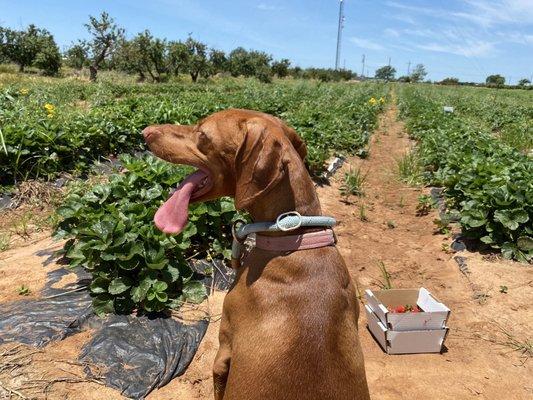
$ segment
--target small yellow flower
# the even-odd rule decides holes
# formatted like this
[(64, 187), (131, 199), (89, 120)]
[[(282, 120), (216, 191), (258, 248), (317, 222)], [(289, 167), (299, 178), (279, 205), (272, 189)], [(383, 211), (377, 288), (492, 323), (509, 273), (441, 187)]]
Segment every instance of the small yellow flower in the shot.
[(19, 91), (19, 94), (23, 95), (27, 95), (29, 93), (29, 89), (25, 88), (21, 88)]
[(53, 113), (49, 113), (48, 115), (47, 113), (47, 118), (53, 118), (54, 116), (54, 114)]
[(379, 102), (382, 104), (386, 103), (385, 102), (384, 98), (382, 97), (380, 97)]
[(47, 103), (44, 106), (45, 110), (49, 113), (51, 113), (55, 112), (55, 106), (53, 104)]
[(369, 101), (369, 104), (374, 105), (378, 102), (377, 101), (373, 96)]

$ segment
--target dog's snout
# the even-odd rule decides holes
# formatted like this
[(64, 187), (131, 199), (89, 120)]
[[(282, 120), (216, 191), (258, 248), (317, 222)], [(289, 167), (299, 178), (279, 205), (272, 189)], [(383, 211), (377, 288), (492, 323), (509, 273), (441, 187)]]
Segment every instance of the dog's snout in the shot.
[(144, 136), (145, 140), (148, 140), (148, 138), (157, 132), (157, 128), (151, 126), (147, 126), (142, 132), (143, 136)]

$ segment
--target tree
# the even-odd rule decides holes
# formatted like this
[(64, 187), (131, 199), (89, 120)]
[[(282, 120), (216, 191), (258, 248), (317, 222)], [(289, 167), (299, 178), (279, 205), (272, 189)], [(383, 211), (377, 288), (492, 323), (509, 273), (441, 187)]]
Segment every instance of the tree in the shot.
[(505, 78), (502, 76), (498, 74), (493, 74), (495, 75), (491, 75), (486, 78), (486, 84), (490, 86), (503, 86), (505, 83)]
[(96, 81), (98, 71), (103, 62), (111, 55), (116, 48), (118, 42), (122, 40), (124, 36), (124, 30), (117, 26), (113, 18), (106, 12), (102, 12), (99, 19), (89, 15), (89, 23), (85, 25), (92, 38), (88, 45), (90, 49), (91, 56), (90, 73), (90, 81)]
[(448, 77), (439, 82), (439, 84), (444, 85), (459, 85), (459, 79), (454, 77)]
[(193, 82), (196, 82), (199, 75), (206, 77), (210, 76), (209, 75), (209, 63), (207, 57), (207, 46), (203, 43), (196, 40), (191, 37), (189, 37), (185, 43), (189, 54), (188, 63), (187, 68)]
[(389, 81), (393, 80), (395, 76), (396, 70), (394, 67), (388, 65), (380, 68), (376, 70), (375, 74), (375, 78), (384, 80)]
[(210, 50), (209, 57), (209, 61), (211, 69), (212, 74), (216, 74), (227, 70), (227, 59), (224, 51), (213, 49)]
[(401, 76), (398, 78), (398, 82), (410, 83), (412, 80), (411, 76), (407, 76), (403, 75), (405, 76)]
[(71, 46), (65, 53), (65, 60), (67, 65), (80, 71), (84, 66), (88, 65), (89, 60), (88, 49), (86, 43), (80, 41), (80, 42)]
[(138, 34), (130, 41), (122, 39), (118, 45), (113, 57), (113, 65), (117, 68), (130, 73), (139, 73), (139, 81), (144, 81), (148, 75), (153, 82), (160, 82), (164, 73), (168, 71), (167, 62), (167, 45), (166, 41), (153, 37), (150, 31), (146, 30)]
[(38, 28), (32, 24), (24, 31), (18, 31), (7, 28), (0, 28), (0, 45), (2, 56), (5, 59), (15, 63), (19, 66), (19, 71), (23, 72), (26, 67), (34, 65), (45, 72), (46, 74), (53, 75), (57, 73), (61, 65), (61, 59), (58, 48), (52, 35), (47, 30)]
[(286, 59), (281, 59), (281, 60), (273, 62), (271, 67), (272, 73), (276, 75), (278, 78), (282, 78), (286, 77), (289, 73), (290, 63), (291, 65), (290, 60)]
[(531, 81), (529, 79), (525, 78), (524, 78), (520, 80), (519, 79), (518, 86), (525, 87), (531, 84)]
[(271, 82), (271, 74), (270, 63), (273, 57), (264, 52), (252, 50), (248, 51), (241, 47), (238, 47), (231, 52), (228, 59), (229, 71), (233, 76), (241, 76), (249, 77), (253, 76), (257, 77), (260, 81), (267, 82)]
[(59, 49), (54, 40), (53, 36), (47, 32), (41, 36), (40, 41), (39, 50), (35, 58), (34, 63), (35, 66), (40, 69), (47, 75), (55, 75), (58, 73), (61, 66), (61, 55)]
[(170, 72), (172, 72), (176, 77), (181, 72), (187, 71), (190, 56), (187, 45), (180, 41), (173, 41), (168, 43), (167, 50), (167, 66)]
[(418, 82), (423, 81), (427, 74), (427, 73), (423, 64), (417, 64), (413, 70), (413, 71), (410, 76), (412, 82)]

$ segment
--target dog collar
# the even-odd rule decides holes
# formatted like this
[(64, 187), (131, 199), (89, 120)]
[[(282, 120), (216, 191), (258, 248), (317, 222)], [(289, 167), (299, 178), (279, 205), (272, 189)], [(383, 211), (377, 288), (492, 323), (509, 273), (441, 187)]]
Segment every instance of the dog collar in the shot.
[(302, 227), (323, 227), (328, 229), (322, 231), (299, 234), (272, 237), (263, 235), (257, 235), (256, 240), (255, 247), (272, 251), (292, 251), (323, 247), (335, 244), (336, 240), (333, 230), (331, 229), (336, 223), (335, 218), (324, 216), (303, 216), (295, 211), (291, 211), (278, 216), (275, 222), (263, 222), (247, 224), (242, 220), (235, 221), (232, 227), (233, 242), (232, 245), (232, 265), (235, 269), (239, 267), (245, 240), (250, 233), (271, 232), (286, 232), (295, 230)]

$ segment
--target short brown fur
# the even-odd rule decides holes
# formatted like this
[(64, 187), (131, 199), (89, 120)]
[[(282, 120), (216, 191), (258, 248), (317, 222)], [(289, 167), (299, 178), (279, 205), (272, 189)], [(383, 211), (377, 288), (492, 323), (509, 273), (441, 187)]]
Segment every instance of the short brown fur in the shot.
[[(294, 399), (317, 400), (331, 399), (348, 400), (366, 400), (369, 396), (357, 326), (359, 308), (354, 287), (344, 262), (335, 246), (284, 253), (253, 249), (244, 258), (234, 285), (225, 298), (219, 337), (221, 344), (212, 369), (216, 400)], [(150, 149), (158, 156), (171, 162), (196, 166), (209, 171), (213, 181), (212, 190), (194, 201), (204, 201), (224, 196), (233, 196), (238, 208), (248, 210), (255, 221), (273, 221), (280, 213), (295, 210), (304, 215), (322, 215), (314, 185), (303, 163), (306, 153), (305, 145), (294, 130), (273, 116), (255, 111), (231, 109), (213, 114), (193, 126), (162, 125), (147, 127), (144, 132)]]

